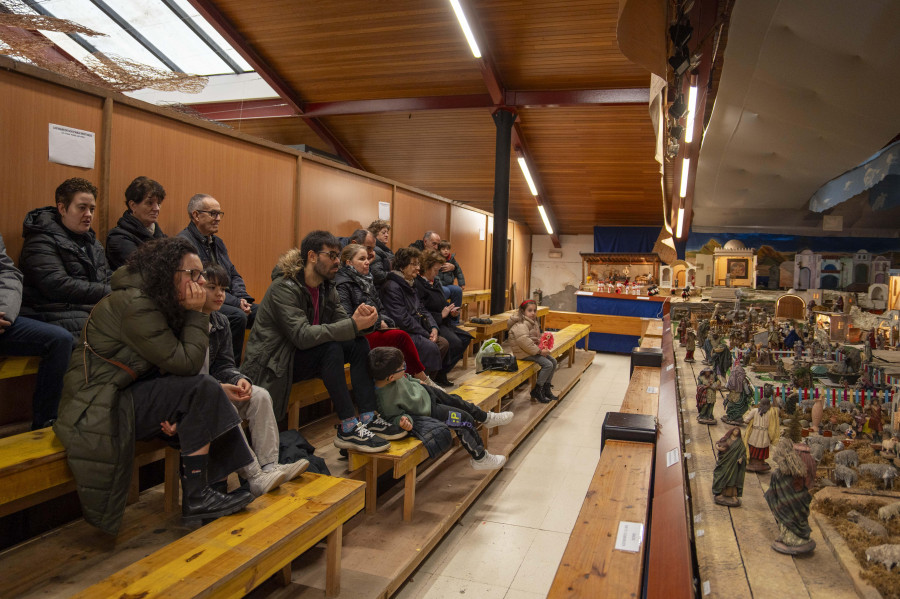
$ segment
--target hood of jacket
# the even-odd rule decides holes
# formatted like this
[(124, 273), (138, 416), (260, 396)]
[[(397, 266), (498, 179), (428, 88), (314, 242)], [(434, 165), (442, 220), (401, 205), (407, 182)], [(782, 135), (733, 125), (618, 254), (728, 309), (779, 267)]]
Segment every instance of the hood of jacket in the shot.
[(508, 320), (509, 325), (510, 327), (518, 323), (525, 322), (534, 322), (536, 321), (527, 318), (524, 313), (517, 309), (513, 313)]
[[(131, 211), (126, 210), (118, 220), (116, 227), (110, 231), (109, 236), (125, 233), (130, 234), (144, 241), (166, 237), (158, 223), (156, 223), (153, 233), (136, 218)], [(120, 229), (120, 231), (115, 230)]]
[(53, 206), (48, 206), (32, 210), (27, 214), (23, 224), (23, 228), (22, 237), (26, 238), (32, 235), (39, 234), (43, 234), (50, 235), (56, 238), (61, 238), (65, 240), (73, 240), (83, 238), (84, 244), (93, 244), (96, 238), (93, 229), (89, 229), (87, 233), (83, 234), (79, 234), (68, 231), (62, 224), (59, 218), (57, 208)]

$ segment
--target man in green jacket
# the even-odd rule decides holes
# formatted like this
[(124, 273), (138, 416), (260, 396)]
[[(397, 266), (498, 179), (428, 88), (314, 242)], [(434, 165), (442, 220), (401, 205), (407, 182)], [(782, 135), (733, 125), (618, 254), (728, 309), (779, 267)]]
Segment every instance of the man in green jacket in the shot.
[[(292, 383), (320, 376), (328, 391), (340, 421), (334, 444), (340, 448), (372, 453), (388, 450), (389, 440), (405, 436), (405, 432), (375, 414), (375, 389), (366, 367), (369, 346), (364, 335), (372, 330), (378, 316), (376, 309), (363, 302), (349, 318), (342, 307), (332, 281), (338, 272), (340, 245), (336, 237), (327, 231), (313, 231), (304, 238), (299, 249), (291, 249), (281, 257), (273, 275), (274, 279), (261, 303), (247, 344), (246, 355), (241, 371), (270, 392), (276, 417), (280, 419), (286, 414)], [(343, 365), (348, 362), (355, 401), (359, 411), (358, 419), (346, 381)]]

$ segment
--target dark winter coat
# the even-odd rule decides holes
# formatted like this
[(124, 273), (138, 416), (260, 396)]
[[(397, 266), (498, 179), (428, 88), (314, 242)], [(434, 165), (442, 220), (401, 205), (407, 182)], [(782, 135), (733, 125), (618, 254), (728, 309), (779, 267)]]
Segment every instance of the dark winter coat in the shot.
[(387, 316), (395, 322), (397, 327), (412, 335), (418, 335), (428, 338), (432, 329), (437, 329), (438, 325), (427, 309), (422, 306), (415, 288), (409, 283), (397, 271), (391, 271), (379, 291), (383, 307)]
[(454, 284), (454, 280), (456, 280), (456, 284), (461, 287), (465, 287), (465, 279), (461, 267), (456, 260), (454, 254), (446, 261), (454, 265), (455, 269), (450, 271), (444, 272), (442, 271), (437, 274), (437, 278), (443, 286), (449, 286)]
[(14, 322), (17, 317), (20, 310), (22, 298), (23, 275), (15, 266), (11, 258), (7, 255), (5, 245), (0, 235), (0, 311), (5, 313), (4, 319), (10, 322)]
[(392, 269), (392, 265), (394, 257), (393, 253), (387, 245), (380, 241), (376, 240), (375, 252), (376, 256), (370, 265), (370, 273), (376, 286), (380, 287), (386, 279), (388, 274)]
[(449, 314), (445, 319), (442, 315), (442, 311), (449, 303), (437, 278), (433, 283), (429, 283), (424, 277), (417, 276), (414, 282), (415, 289), (421, 304), (431, 315), (434, 321), (439, 325), (449, 325), (452, 319)]
[[(54, 430), (67, 450), (68, 464), (74, 476), (85, 519), (108, 533), (115, 534), (120, 527), (131, 480), (135, 437), (134, 410), (128, 387), (134, 380), (125, 370), (79, 348), (74, 352), (64, 379), (64, 386)], [(141, 290), (141, 275), (121, 268), (112, 278), (112, 293), (97, 305), (86, 328), (86, 340), (97, 354), (128, 366), (139, 377), (158, 369), (172, 375), (185, 376), (198, 374), (204, 362), (208, 345), (208, 316), (198, 311), (187, 311), (182, 332), (176, 336), (153, 300)]]
[(117, 222), (117, 226), (110, 230), (107, 237), (106, 254), (110, 269), (114, 271), (124, 264), (128, 258), (139, 246), (148, 241), (167, 237), (163, 232), (158, 224), (156, 224), (153, 234), (136, 218), (130, 210), (126, 210)]
[(453, 445), (453, 436), (449, 427), (443, 422), (428, 416), (419, 416), (414, 419), (413, 426), (410, 434), (420, 440), (426, 448), (429, 458), (434, 458), (446, 451)]
[(295, 248), (287, 252), (281, 259), (275, 271), (280, 273), (269, 287), (259, 307), (246, 348), (246, 357), (240, 370), (249, 376), (255, 384), (268, 390), (272, 397), (275, 415), (279, 420), (286, 414), (293, 378), (294, 353), (298, 349), (308, 349), (330, 341), (349, 341), (372, 330), (359, 331), (342, 306), (332, 282), (326, 279), (319, 289), (319, 325), (311, 325), (313, 309), (312, 298), (305, 284), (303, 262), (300, 257), (300, 250)]
[(24, 244), (20, 258), (20, 268), (24, 275), (24, 282), (22, 315), (64, 327), (75, 335), (79, 334), (93, 306), (109, 293), (111, 272), (107, 264), (103, 246), (97, 241), (93, 229), (82, 235), (71, 233), (61, 224), (56, 207), (45, 207), (29, 211), (23, 225)]
[(252, 383), (249, 377), (243, 374), (237, 367), (234, 360), (232, 337), (228, 318), (220, 312), (211, 312), (210, 317), (209, 340), (209, 374), (221, 383), (236, 385), (242, 379), (246, 379)]
[(214, 235), (210, 236), (212, 240), (212, 252), (205, 236), (204, 237), (193, 222), (177, 235), (190, 241), (195, 247), (200, 258), (204, 265), (216, 263), (222, 266), (229, 274), (231, 284), (230, 289), (226, 290), (225, 304), (240, 308), (240, 298), (252, 303), (256, 300), (247, 292), (245, 283), (230, 259), (227, 249), (222, 239)]
[(375, 308), (378, 312), (378, 317), (373, 330), (379, 330), (383, 321), (389, 327), (395, 327), (393, 320), (386, 316), (376, 288), (371, 276), (358, 273), (352, 266), (342, 265), (334, 281), (342, 307), (348, 315), (352, 315), (360, 304), (365, 303)]
[(420, 252), (424, 252), (425, 250), (424, 241), (421, 239), (409, 244), (410, 249), (411, 248), (415, 248), (419, 250)]

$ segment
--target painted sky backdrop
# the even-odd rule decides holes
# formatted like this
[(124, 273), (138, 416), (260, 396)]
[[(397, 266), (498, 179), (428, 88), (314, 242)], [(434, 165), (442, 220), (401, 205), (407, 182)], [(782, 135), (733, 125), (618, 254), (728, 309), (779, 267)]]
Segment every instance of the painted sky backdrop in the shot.
[(793, 253), (809, 249), (814, 252), (829, 253), (852, 253), (862, 249), (874, 254), (878, 254), (900, 252), (900, 238), (844, 237), (821, 237), (778, 234), (744, 233), (698, 233), (692, 232), (687, 240), (686, 252), (697, 252), (711, 239), (715, 239), (722, 247), (728, 241), (733, 239), (741, 241), (748, 248), (758, 249), (763, 246), (769, 246), (780, 252)]

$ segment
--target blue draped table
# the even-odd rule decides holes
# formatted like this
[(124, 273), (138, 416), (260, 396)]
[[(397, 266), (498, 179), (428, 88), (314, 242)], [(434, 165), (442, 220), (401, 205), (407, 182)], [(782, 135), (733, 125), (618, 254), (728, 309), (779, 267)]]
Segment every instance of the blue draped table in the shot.
[[(669, 304), (666, 298), (658, 296), (640, 296), (581, 291), (576, 293), (577, 306), (576, 311), (580, 313), (651, 318), (660, 318), (669, 313)], [(639, 345), (639, 336), (602, 333), (589, 333), (588, 340), (590, 350), (597, 351), (630, 354), (633, 348)]]

